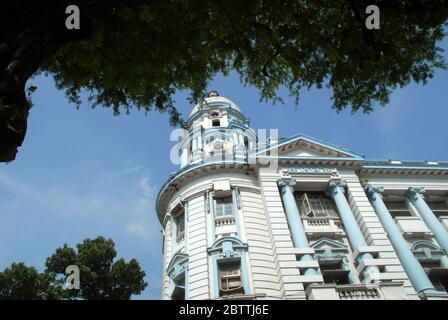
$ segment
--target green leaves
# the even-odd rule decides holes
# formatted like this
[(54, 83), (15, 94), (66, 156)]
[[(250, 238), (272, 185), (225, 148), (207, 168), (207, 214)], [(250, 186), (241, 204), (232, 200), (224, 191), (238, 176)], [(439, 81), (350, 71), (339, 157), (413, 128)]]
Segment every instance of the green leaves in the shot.
[[(377, 2), (381, 10), (381, 30), (367, 30), (363, 20), (366, 3), (342, 0), (303, 1), (254, 1), (250, 2), (168, 1), (121, 7), (94, 17), (92, 39), (73, 44), (61, 51), (45, 68), (54, 74), (59, 87), (64, 88), (72, 101), (77, 101), (81, 89), (88, 89), (92, 106), (101, 105), (113, 108), (115, 114), (133, 107), (170, 113), (170, 124), (177, 125), (183, 122), (171, 97), (179, 90), (190, 89), (192, 101), (197, 102), (203, 97), (205, 89), (215, 74), (219, 72), (226, 74), (232, 69), (240, 73), (243, 83), (259, 87), (261, 99), (282, 102), (276, 91), (281, 86), (286, 86), (297, 99), (304, 88), (327, 86), (333, 90), (333, 108), (339, 111), (349, 106), (354, 111), (370, 112), (376, 103), (386, 104), (393, 89), (407, 85), (411, 80), (424, 83), (433, 76), (435, 68), (446, 68), (437, 43), (444, 37), (443, 30), (448, 14), (448, 4), (423, 2), (418, 6), (419, 12), (415, 12), (417, 1)], [(437, 10), (436, 18), (432, 13)]]
[(77, 265), (80, 270), (81, 281), (80, 290), (66, 290), (66, 297), (73, 298), (90, 300), (107, 299), (130, 299), (133, 294), (140, 294), (148, 284), (143, 281), (145, 274), (141, 269), (137, 261), (133, 259), (126, 263), (124, 259), (122, 258), (114, 262), (116, 255), (115, 245), (112, 239), (106, 239), (100, 236), (93, 240), (87, 239), (76, 246), (77, 250), (72, 249), (66, 245), (56, 250), (55, 254), (48, 258), (46, 264), (46, 271), (52, 274), (61, 276), (65, 275), (65, 268), (69, 265)]
[[(7, 66), (14, 66), (10, 79), (20, 79), (22, 84), (38, 69), (53, 75), (58, 88), (65, 91), (69, 100), (79, 106), (81, 102), (80, 94), (85, 91), (90, 107), (102, 106), (111, 108), (116, 115), (134, 108), (168, 113), (171, 125), (184, 124), (172, 95), (181, 90), (190, 91), (190, 102), (200, 102), (209, 83), (217, 73), (228, 74), (232, 69), (239, 73), (242, 83), (259, 88), (261, 101), (283, 102), (277, 90), (284, 85), (297, 100), (304, 89), (328, 87), (333, 91), (333, 107), (337, 112), (349, 107), (353, 111), (371, 112), (378, 104), (386, 105), (392, 91), (413, 81), (424, 84), (434, 76), (434, 70), (447, 67), (438, 44), (443, 37), (448, 15), (448, 0), (431, 1), (421, 0), (384, 1), (348, 0), (240, 1), (187, 1), (183, 0), (147, 1), (120, 0), (106, 6), (101, 0), (81, 1), (81, 32), (72, 32), (59, 28), (60, 10), (68, 0), (53, 1), (29, 0), (26, 5), (14, 4), (9, 11), (23, 14), (21, 21), (13, 20), (8, 12), (2, 16), (9, 39), (4, 45), (3, 72), (8, 71)], [(10, 111), (1, 117), (10, 120), (0, 128), (10, 135), (0, 143), (0, 161), (11, 161), (25, 134), (28, 101), (21, 99), (22, 116), (10, 118)], [(365, 26), (365, 8), (373, 4), (380, 8), (380, 30), (367, 30)], [(20, 100), (11, 96), (9, 88), (0, 92), (0, 99), (14, 105)], [(23, 85), (16, 85), (16, 91), (23, 93)], [(17, 39), (33, 30), (29, 38)], [(22, 23), (10, 31), (10, 26)]]
[(0, 300), (47, 300), (60, 299), (62, 296), (62, 286), (60, 282), (56, 280), (54, 276), (47, 273), (40, 273), (33, 267), (28, 267), (23, 263), (13, 263), (11, 266), (0, 273)]
[[(87, 239), (76, 246), (77, 251), (66, 244), (56, 250), (54, 254), (45, 261), (46, 269), (42, 274), (33, 267), (28, 267), (22, 263), (14, 263), (0, 274), (0, 299), (46, 300), (51, 299), (74, 299), (97, 300), (105, 299), (124, 300), (130, 299), (133, 294), (139, 294), (146, 288), (147, 284), (144, 280), (145, 272), (141, 270), (138, 262), (134, 258), (127, 262), (122, 258), (114, 262), (116, 255), (114, 241), (98, 236), (95, 240)], [(65, 288), (65, 271), (68, 265), (75, 265), (79, 267), (80, 273), (80, 290), (69, 290)]]

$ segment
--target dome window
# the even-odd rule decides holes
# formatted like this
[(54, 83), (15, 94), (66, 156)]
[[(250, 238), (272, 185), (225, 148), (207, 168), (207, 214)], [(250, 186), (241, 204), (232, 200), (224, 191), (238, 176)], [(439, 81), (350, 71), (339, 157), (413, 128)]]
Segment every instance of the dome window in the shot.
[(219, 127), (220, 125), (220, 120), (218, 119), (216, 119), (212, 121), (212, 126), (215, 127)]
[(216, 111), (212, 113), (212, 117), (219, 117), (220, 113), (219, 115), (219, 112)]

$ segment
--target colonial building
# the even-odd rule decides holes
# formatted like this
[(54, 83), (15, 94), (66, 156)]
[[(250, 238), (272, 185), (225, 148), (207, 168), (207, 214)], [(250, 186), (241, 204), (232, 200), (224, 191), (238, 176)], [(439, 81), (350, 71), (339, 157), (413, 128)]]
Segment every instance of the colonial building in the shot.
[(193, 109), (188, 121), (188, 127), (179, 148), (181, 166), (160, 189), (156, 205), (158, 217), (163, 227), (164, 253), (163, 299), (332, 299), (339, 300), (362, 299), (448, 299), (448, 163), (437, 162), (371, 161), (356, 153), (320, 140), (302, 135), (281, 139), (272, 138), (263, 144), (237, 105), (213, 91), (204, 102)]

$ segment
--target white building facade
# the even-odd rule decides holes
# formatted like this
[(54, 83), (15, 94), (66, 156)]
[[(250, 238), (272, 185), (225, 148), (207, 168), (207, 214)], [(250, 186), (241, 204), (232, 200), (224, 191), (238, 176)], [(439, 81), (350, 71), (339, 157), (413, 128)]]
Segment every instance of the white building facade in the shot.
[(335, 300), (368, 299), (448, 299), (448, 163), (431, 162), (370, 161), (352, 151), (303, 135), (281, 139), (273, 139), (262, 144), (237, 105), (212, 91), (204, 102), (194, 108), (187, 123), (188, 127), (179, 148), (181, 168), (168, 179), (159, 192), (156, 205), (158, 217), (163, 227), (163, 243), (164, 265), (162, 299), (330, 299)]

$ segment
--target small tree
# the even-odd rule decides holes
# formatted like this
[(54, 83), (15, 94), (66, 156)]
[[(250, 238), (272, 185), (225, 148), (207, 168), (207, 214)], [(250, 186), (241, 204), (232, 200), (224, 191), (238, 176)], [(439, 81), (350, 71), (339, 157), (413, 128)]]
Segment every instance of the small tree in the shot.
[(80, 290), (69, 290), (65, 291), (67, 297), (90, 300), (114, 299), (121, 300), (125, 300), (130, 299), (133, 294), (139, 294), (146, 288), (147, 284), (144, 280), (145, 272), (141, 270), (138, 262), (132, 258), (127, 264), (122, 257), (114, 262), (116, 255), (115, 245), (112, 239), (106, 239), (100, 236), (93, 240), (87, 239), (76, 246), (77, 250), (70, 247), (66, 244), (62, 247), (57, 249), (51, 257), (47, 258), (46, 265), (46, 272), (52, 275), (65, 275), (65, 270), (67, 266), (72, 265), (78, 266), (80, 270)]
[(55, 276), (47, 273), (39, 273), (36, 268), (27, 266), (23, 263), (12, 263), (12, 265), (0, 273), (0, 300), (46, 300), (61, 299), (63, 295), (62, 281), (56, 279)]
[[(138, 262), (132, 258), (127, 264), (122, 257), (114, 262), (116, 255), (114, 241), (99, 236), (95, 240), (87, 239), (77, 245), (77, 251), (66, 244), (56, 250), (54, 254), (46, 260), (46, 269), (42, 274), (35, 267), (29, 267), (22, 263), (13, 263), (0, 274), (0, 300), (47, 300), (70, 299), (99, 300), (104, 299), (125, 300), (130, 299), (133, 294), (139, 294), (146, 288), (147, 284), (144, 280), (145, 272), (141, 270)], [(65, 289), (65, 271), (68, 265), (77, 265), (80, 271), (80, 290)]]

